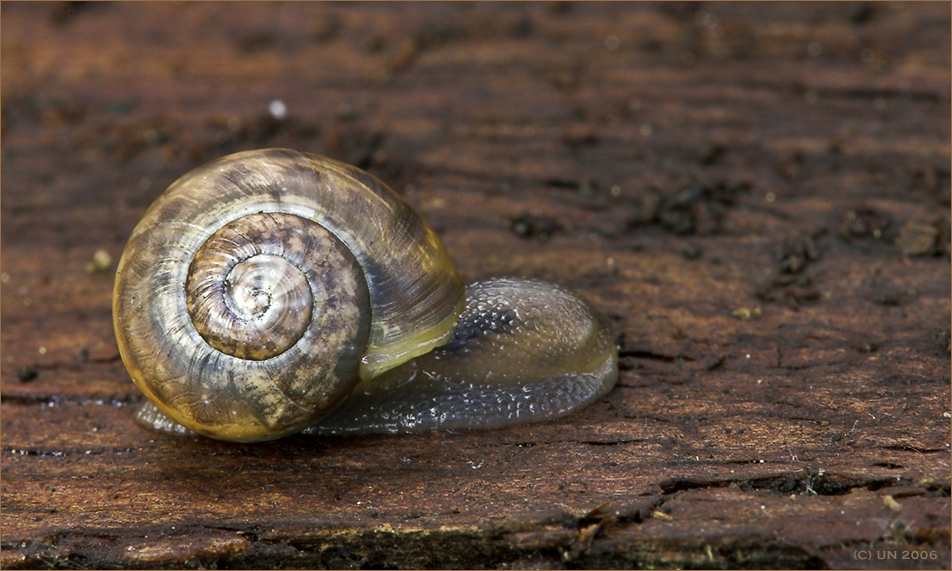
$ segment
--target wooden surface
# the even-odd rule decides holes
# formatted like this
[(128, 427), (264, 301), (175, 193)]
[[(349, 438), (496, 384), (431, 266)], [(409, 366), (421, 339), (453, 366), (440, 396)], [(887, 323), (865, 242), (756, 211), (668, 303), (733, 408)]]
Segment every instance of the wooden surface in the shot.
[[(474, 568), (673, 567), (950, 568), (950, 55), (950, 4), (665, 4), (11, 4), (2, 5), (2, 525), (2, 567), (463, 567)], [(321, 440), (301, 437), (255, 446), (156, 436), (133, 425), (130, 411), (140, 399), (119, 359), (111, 327), (110, 302), (115, 259), (144, 208), (175, 178), (206, 160), (237, 150), (279, 146), (326, 154), (371, 170), (404, 195), (438, 231), (467, 281), (510, 274), (550, 279), (581, 290), (610, 317), (621, 341), (622, 371), (618, 389), (580, 414), (557, 422), (489, 432)], [(112, 268), (87, 267), (99, 249), (111, 256)], [(273, 99), (287, 106), (283, 120), (267, 111)]]

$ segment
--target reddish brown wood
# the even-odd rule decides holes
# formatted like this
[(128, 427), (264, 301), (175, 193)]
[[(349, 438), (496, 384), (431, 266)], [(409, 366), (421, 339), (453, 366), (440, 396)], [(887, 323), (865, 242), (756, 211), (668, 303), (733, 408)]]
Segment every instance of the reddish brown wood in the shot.
[[(950, 260), (950, 9), (947, 3), (669, 4), (24, 4), (2, 4), (2, 352), (1, 567), (687, 567), (949, 568), (950, 558)], [(237, 150), (274, 145), (323, 153), (370, 169), (404, 195), (437, 229), (467, 280), (514, 274), (554, 280), (586, 292), (621, 333), (622, 374), (617, 390), (580, 414), (556, 422), (489, 432), (321, 440), (301, 437), (255, 446), (156, 436), (133, 425), (130, 410), (140, 399), (119, 360), (111, 325), (112, 271), (132, 228), (150, 202), (175, 178), (204, 161)], [(111, 255), (112, 269), (86, 271), (98, 249)], [(266, 111), (275, 98), (289, 109), (281, 121)]]

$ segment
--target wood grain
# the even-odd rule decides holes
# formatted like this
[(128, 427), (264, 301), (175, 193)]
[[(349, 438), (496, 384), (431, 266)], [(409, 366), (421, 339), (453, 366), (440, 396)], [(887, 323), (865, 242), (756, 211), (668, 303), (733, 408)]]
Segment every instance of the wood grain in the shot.
[[(0, 374), (2, 429), (2, 567), (571, 568), (581, 567), (946, 568), (950, 567), (950, 256), (950, 7), (947, 3), (609, 4), (442, 4), (3, 3), (2, 10), (2, 318)], [(550, 279), (582, 291), (611, 318), (621, 343), (622, 375), (616, 391), (583, 412), (561, 421), (497, 431), (340, 439), (291, 438), (269, 444), (245, 445), (155, 436), (132, 424), (131, 408), (140, 399), (118, 357), (110, 320), (112, 271), (86, 267), (99, 249), (116, 261), (138, 217), (171, 181), (203, 162), (236, 150), (283, 146), (328, 155), (370, 170), (407, 198), (437, 230), (467, 281), (505, 274)], [(274, 99), (285, 104), (286, 116), (268, 111)]]

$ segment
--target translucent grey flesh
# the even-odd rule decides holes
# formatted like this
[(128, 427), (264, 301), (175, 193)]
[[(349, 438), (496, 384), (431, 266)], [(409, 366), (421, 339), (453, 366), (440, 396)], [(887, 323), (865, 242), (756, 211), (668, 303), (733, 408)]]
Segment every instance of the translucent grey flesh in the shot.
[(467, 286), (467, 302), (452, 342), (377, 378), (360, 384), (336, 410), (304, 432), (325, 435), (352, 435), (378, 433), (415, 433), (436, 430), (490, 429), (557, 418), (581, 409), (610, 392), (617, 379), (617, 351), (607, 320), (578, 294), (551, 284), (534, 280), (494, 279)]

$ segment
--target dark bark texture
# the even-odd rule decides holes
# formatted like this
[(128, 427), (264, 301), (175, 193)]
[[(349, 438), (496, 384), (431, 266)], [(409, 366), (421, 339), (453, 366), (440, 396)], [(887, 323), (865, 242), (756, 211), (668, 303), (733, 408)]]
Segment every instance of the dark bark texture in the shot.
[[(552, 3), (504, 4), (8, 3), (2, 4), (2, 530), (2, 567), (623, 568), (950, 568), (950, 7), (948, 3)], [(158, 436), (134, 425), (131, 410), (141, 399), (120, 361), (110, 321), (114, 267), (130, 232), (149, 204), (177, 177), (208, 160), (237, 150), (283, 146), (328, 155), (373, 172), (405, 197), (438, 231), (466, 281), (511, 274), (552, 280), (582, 291), (611, 319), (621, 348), (619, 387), (592, 407), (559, 421), (496, 431), (326, 439), (299, 436), (257, 446)]]

